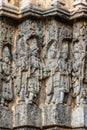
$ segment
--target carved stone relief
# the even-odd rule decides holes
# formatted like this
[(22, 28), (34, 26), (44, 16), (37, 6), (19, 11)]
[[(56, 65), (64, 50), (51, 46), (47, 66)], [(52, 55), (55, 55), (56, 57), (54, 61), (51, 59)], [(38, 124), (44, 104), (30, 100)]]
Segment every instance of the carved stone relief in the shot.
[(4, 105), (5, 105), (6, 101), (8, 103), (10, 101), (12, 101), (13, 97), (13, 85), (12, 81), (11, 68), (11, 52), (9, 51), (11, 51), (8, 46), (5, 46), (3, 49), (3, 53), (2, 68), (2, 93), (1, 104)]
[[(14, 29), (12, 25), (13, 24), (9, 25), (6, 23), (8, 22), (4, 20), (6, 19), (1, 19), (0, 24), (1, 31), (0, 32), (1, 35), (0, 40), (0, 105), (7, 106), (8, 106), (9, 102), (11, 102), (13, 99), (14, 94), (13, 93), (13, 87), (12, 72), (12, 51), (13, 37)], [(9, 20), (8, 20), (9, 22), (11, 21)]]
[(85, 56), (82, 45), (80, 45), (76, 43), (75, 42), (73, 49), (74, 55), (73, 53), (74, 57), (73, 68), (72, 75), (72, 79), (73, 93), (73, 97), (77, 98), (76, 99), (76, 105), (79, 105), (80, 103), (80, 98), (81, 90), (83, 89), (83, 85), (84, 73), (83, 75), (84, 71), (83, 68), (84, 62), (84, 58)]
[(81, 104), (87, 104), (87, 96), (86, 98), (87, 93), (86, 86), (85, 88), (84, 82), (86, 78), (86, 73), (85, 75), (86, 69), (86, 43), (85, 45), (86, 39), (86, 32), (85, 34), (86, 29), (85, 31), (86, 26), (85, 22), (80, 22), (74, 25), (73, 37), (74, 41), (73, 50), (73, 63), (72, 78), (72, 82), (73, 92), (73, 96), (76, 101), (75, 102), (75, 103), (78, 107)]
[[(66, 42), (61, 51), (62, 52), (58, 52), (57, 40), (53, 40), (49, 42), (46, 48), (46, 65), (45, 69), (44, 73), (45, 71), (44, 77), (45, 75), (47, 79), (46, 82), (46, 102), (47, 104), (54, 103), (52, 104), (64, 103), (64, 97), (65, 93), (69, 93), (70, 85), (70, 79), (69, 75), (71, 72), (71, 63), (67, 61), (68, 55), (68, 43)], [(47, 72), (45, 72), (46, 70)], [(47, 75), (45, 74), (47, 73)]]
[[(43, 34), (41, 33), (40, 24), (39, 27), (34, 21), (30, 21), (28, 19), (27, 21), (21, 24), (21, 26), (19, 26), (19, 35), (17, 36), (16, 45), (17, 48), (16, 49), (15, 57), (16, 57), (15, 61), (16, 73), (16, 91), (19, 97), (19, 102), (21, 101), (23, 102), (24, 100), (24, 103), (26, 98), (27, 102), (31, 104), (34, 103), (38, 102), (37, 99), (37, 98), (39, 94), (41, 83), (40, 81), (42, 76), (42, 71), (41, 54), (41, 47), (43, 43)], [(42, 37), (42, 43), (40, 40)], [(38, 26), (38, 28), (36, 27)]]
[(42, 67), (40, 53), (40, 47), (38, 45), (37, 39), (35, 36), (33, 39), (32, 37), (30, 41), (27, 41), (29, 46), (29, 54), (30, 52), (29, 57), (29, 66), (28, 70), (29, 68), (28, 73), (28, 91), (29, 93), (28, 98), (28, 102), (32, 103), (32, 101), (33, 103), (35, 99), (36, 100), (40, 90), (40, 81), (39, 81), (42, 76), (41, 77), (41, 72), (42, 70), (41, 69)]
[[(64, 26), (63, 22), (58, 22), (58, 19), (49, 18), (43, 25), (42, 21), (38, 22), (38, 20), (33, 20), (35, 19), (22, 21), (17, 26), (17, 30), (15, 33), (14, 30), (13, 25), (8, 25), (4, 19), (0, 21), (0, 28), (3, 28), (0, 32), (1, 35), (0, 40), (0, 103), (1, 107), (9, 107), (9, 103), (14, 111), (15, 107), (15, 117), (17, 125), (19, 125), (18, 122), (22, 125), (22, 120), (25, 125), (34, 125), (39, 126), (33, 123), (37, 122), (40, 122), (39, 128), (42, 122), (41, 118), (48, 119), (52, 114), (50, 121), (52, 125), (55, 124), (59, 126), (61, 118), (64, 122), (67, 119), (67, 123), (71, 128), (71, 115), (72, 109), (74, 110), (72, 106), (76, 108), (87, 105), (87, 63), (86, 59), (87, 55), (87, 49), (86, 45), (87, 37), (86, 39), (87, 24), (84, 22), (78, 22), (73, 25), (73, 38), (72, 35), (72, 27), (66, 24)], [(40, 102), (41, 95), (43, 99)], [(40, 110), (44, 108), (44, 112)], [(68, 112), (70, 112), (68, 117), (67, 115)], [(47, 121), (46, 125), (50, 124)], [(43, 118), (42, 114), (45, 113)], [(23, 109), (20, 109), (22, 105)], [(29, 114), (31, 115), (31, 119), (30, 118)], [(61, 109), (61, 114), (59, 113)], [(36, 120), (38, 116), (38, 121)], [(15, 35), (13, 38), (13, 34)], [(17, 39), (14, 41), (13, 39)], [(28, 124), (32, 122), (32, 124)], [(32, 116), (33, 112), (33, 118)], [(29, 120), (29, 122), (26, 121)], [(19, 120), (20, 117), (20, 122)]]

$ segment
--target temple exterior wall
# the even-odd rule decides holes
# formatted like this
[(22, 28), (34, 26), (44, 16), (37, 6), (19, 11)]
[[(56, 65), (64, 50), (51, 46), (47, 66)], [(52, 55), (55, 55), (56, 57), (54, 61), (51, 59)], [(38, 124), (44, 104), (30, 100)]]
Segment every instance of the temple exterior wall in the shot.
[(0, 130), (87, 130), (87, 1), (85, 0), (70, 0), (72, 1), (64, 0), (2, 0), (0, 2)]

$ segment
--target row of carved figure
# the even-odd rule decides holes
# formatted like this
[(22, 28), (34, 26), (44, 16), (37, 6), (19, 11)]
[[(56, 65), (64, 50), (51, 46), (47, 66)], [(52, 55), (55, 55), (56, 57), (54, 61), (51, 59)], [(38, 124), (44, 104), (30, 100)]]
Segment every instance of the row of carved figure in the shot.
[[(85, 60), (86, 54), (85, 50), (82, 45), (78, 43), (74, 43), (71, 50), (70, 49), (69, 43), (67, 40), (62, 46), (60, 51), (58, 51), (57, 42), (54, 38), (45, 46), (45, 50), (44, 47), (42, 52), (41, 48), (37, 41), (37, 37), (34, 36), (29, 39), (25, 40), (25, 36), (18, 36), (16, 47), (16, 51), (13, 55), (12, 49), (8, 44), (3, 47), (1, 56), (0, 61), (0, 104), (7, 106), (13, 99), (15, 94), (19, 97), (19, 102), (25, 102), (27, 98), (27, 103), (37, 103), (39, 96), (40, 91), (43, 84), (46, 94), (46, 98), (45, 103), (48, 104), (69, 103), (70, 106), (72, 99), (74, 99), (76, 105), (85, 104), (87, 104), (87, 90), (85, 85), (84, 84), (84, 76)], [(15, 87), (16, 89), (16, 94), (13, 93), (15, 93)]]

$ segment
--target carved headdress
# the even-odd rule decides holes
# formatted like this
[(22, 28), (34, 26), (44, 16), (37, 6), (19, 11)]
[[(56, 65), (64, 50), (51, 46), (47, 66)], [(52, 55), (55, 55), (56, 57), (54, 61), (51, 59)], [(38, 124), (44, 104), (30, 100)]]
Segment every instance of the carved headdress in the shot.
[(63, 47), (62, 52), (64, 52), (68, 53), (68, 44), (65, 44)]
[(78, 53), (82, 51), (83, 49), (82, 45), (80, 44), (75, 44), (73, 50), (74, 54), (76, 51)]
[(45, 50), (45, 56), (47, 59), (47, 55), (49, 50), (52, 45), (54, 45), (57, 50), (57, 41), (55, 39), (51, 39), (50, 42), (49, 40)]

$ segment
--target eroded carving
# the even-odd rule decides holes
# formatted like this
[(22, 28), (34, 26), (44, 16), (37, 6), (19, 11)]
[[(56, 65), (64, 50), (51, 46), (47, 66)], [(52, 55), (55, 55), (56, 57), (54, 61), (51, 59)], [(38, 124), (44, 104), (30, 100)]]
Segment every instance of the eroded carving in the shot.
[(16, 67), (15, 65), (16, 69), (16, 91), (20, 98), (19, 101), (22, 102), (20, 101), (25, 101), (25, 97), (27, 84), (27, 77), (28, 63), (27, 51), (26, 48), (27, 50), (26, 45), (26, 41), (24, 35), (20, 36), (22, 35), (18, 35), (17, 42), (17, 46), (16, 44), (17, 49), (16, 54)]
[[(27, 100), (27, 102), (30, 103), (35, 103), (37, 102), (37, 98), (39, 94), (40, 88), (41, 81), (40, 83), (42, 72), (41, 56), (41, 50), (42, 42), (40, 40), (43, 36), (43, 35), (41, 32), (42, 29), (39, 29), (40, 25), (39, 26), (37, 30), (36, 25), (36, 23), (27, 20), (27, 21), (22, 24), (22, 26), (19, 26), (19, 35), (17, 36), (17, 40), (16, 42), (17, 46), (16, 56), (15, 54), (16, 60), (15, 59), (16, 65), (16, 89), (17, 87), (16, 91), (19, 97), (19, 102), (24, 101), (24, 103), (26, 98)], [(40, 36), (37, 35), (37, 31), (39, 35), (40, 33)], [(23, 25), (24, 29), (22, 27)], [(42, 40), (43, 42), (43, 39)]]
[[(65, 93), (69, 93), (70, 85), (70, 79), (69, 75), (71, 72), (71, 63), (67, 61), (68, 55), (68, 45), (67, 43), (63, 46), (62, 51), (58, 54), (57, 42), (54, 40), (48, 43), (47, 51), (47, 55), (46, 53), (47, 56), (46, 58), (47, 62), (46, 65), (45, 72), (44, 76), (47, 76), (46, 79), (48, 76), (48, 78), (46, 82), (46, 102), (47, 104), (52, 103), (57, 104), (59, 103), (63, 103), (64, 101), (64, 95)], [(46, 74), (47, 72), (47, 75)]]
[(41, 69), (42, 67), (40, 55), (40, 46), (38, 46), (37, 38), (35, 37), (33, 38), (31, 38), (31, 39), (27, 41), (27, 43), (29, 46), (29, 57), (28, 62), (29, 60), (28, 75), (28, 93), (29, 91), (28, 96), (28, 102), (31, 103), (35, 102), (37, 99), (38, 93), (39, 95), (40, 85), (40, 81), (38, 80), (40, 80), (42, 76), (41, 75)]
[(3, 106), (6, 105), (8, 105), (8, 102), (12, 101), (13, 97), (13, 88), (12, 75), (11, 76), (12, 71), (11, 64), (12, 60), (11, 57), (12, 59), (11, 55), (11, 51), (9, 47), (10, 46), (6, 46), (3, 48), (3, 52), (1, 53), (3, 53), (2, 66), (2, 90), (1, 103)]
[(73, 96), (76, 100), (76, 104), (77, 106), (80, 105), (80, 101), (81, 97), (80, 98), (81, 94), (81, 91), (83, 91), (83, 86), (84, 88), (83, 84), (84, 74), (84, 69), (83, 71), (84, 67), (84, 61), (85, 53), (81, 44), (75, 43), (73, 49), (74, 54), (73, 52), (74, 58), (73, 67), (72, 76), (72, 80), (73, 92)]

